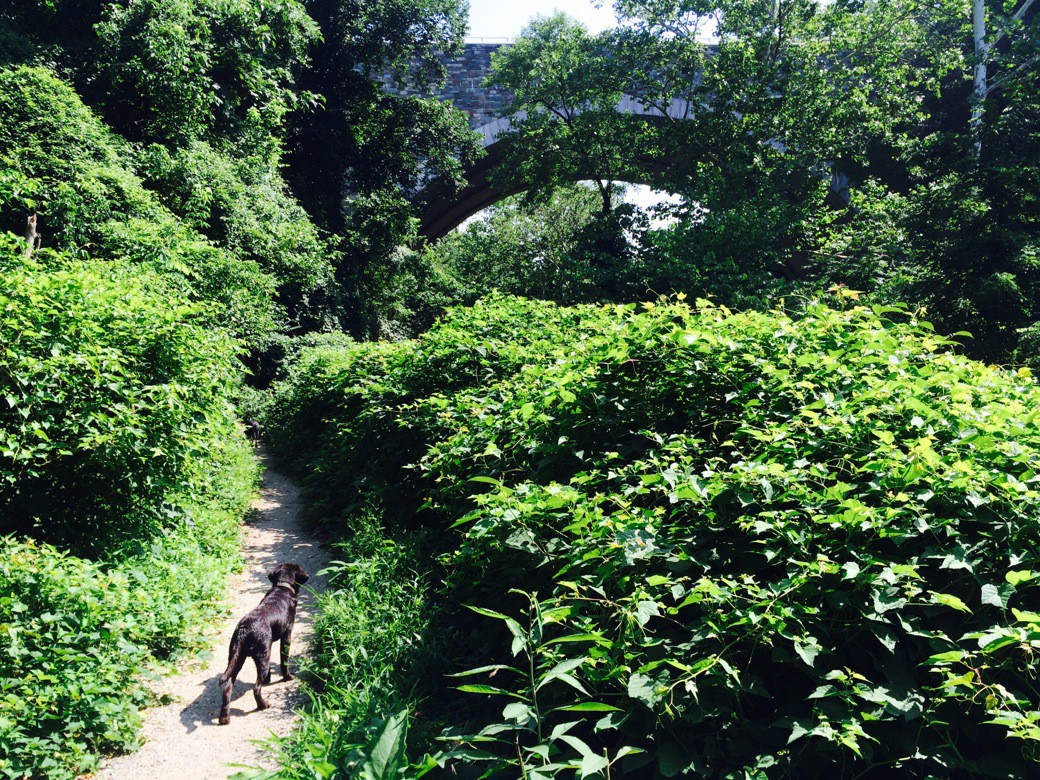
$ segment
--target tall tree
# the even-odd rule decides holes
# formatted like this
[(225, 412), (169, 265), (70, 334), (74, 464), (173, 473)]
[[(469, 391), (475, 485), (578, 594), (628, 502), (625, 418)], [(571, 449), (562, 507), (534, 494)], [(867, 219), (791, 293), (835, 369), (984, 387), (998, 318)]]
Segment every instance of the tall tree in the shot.
[(395, 249), (414, 239), (414, 197), (435, 177), (460, 181), (465, 160), (477, 153), (476, 141), (462, 112), (427, 95), (429, 86), (444, 78), (444, 59), (460, 52), (466, 24), (465, 0), (314, 0), (307, 7), (321, 28), (322, 42), (314, 49), (314, 66), (304, 81), (306, 88), (319, 96), (317, 110), (297, 113), (292, 124), (288, 177), (307, 208), (326, 229), (340, 236), (341, 261), (337, 270), (339, 307), (346, 313), (340, 324), (358, 333), (376, 333), (378, 326), (374, 304), (393, 283)]
[(512, 116), (511, 128), (500, 136), (505, 149), (494, 179), (503, 190), (525, 190), (530, 200), (550, 198), (562, 183), (584, 178), (594, 181), (600, 194), (602, 212), (609, 215), (614, 201), (612, 194), (615, 182), (639, 180), (647, 175), (630, 151), (646, 145), (646, 139), (637, 137), (643, 125), (615, 109), (625, 93), (628, 79), (619, 61), (602, 54), (609, 41), (590, 35), (583, 25), (559, 13), (551, 17), (534, 19), (515, 43), (496, 52), (488, 82), (509, 91), (513, 97), (505, 110)]

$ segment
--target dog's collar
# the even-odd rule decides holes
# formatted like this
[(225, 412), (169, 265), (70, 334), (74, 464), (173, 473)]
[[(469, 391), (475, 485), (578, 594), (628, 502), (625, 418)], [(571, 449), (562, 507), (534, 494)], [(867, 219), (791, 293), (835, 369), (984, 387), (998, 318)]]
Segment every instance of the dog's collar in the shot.
[(285, 582), (278, 582), (275, 587), (282, 587), (288, 589), (294, 593), (297, 592), (295, 588), (292, 584)]

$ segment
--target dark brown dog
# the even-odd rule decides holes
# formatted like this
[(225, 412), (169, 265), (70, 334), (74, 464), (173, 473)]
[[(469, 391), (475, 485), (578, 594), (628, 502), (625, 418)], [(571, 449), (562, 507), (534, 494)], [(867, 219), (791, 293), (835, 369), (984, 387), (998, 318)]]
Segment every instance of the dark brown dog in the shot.
[(245, 433), (247, 438), (255, 445), (259, 444), (261, 436), (261, 427), (259, 422), (255, 419), (248, 419), (245, 424)]
[(273, 585), (257, 607), (243, 617), (236, 628), (230, 643), (228, 666), (218, 679), (222, 689), (222, 701), (218, 724), (225, 725), (230, 722), (230, 701), (233, 685), (247, 658), (253, 658), (257, 668), (257, 681), (252, 689), (258, 709), (267, 709), (268, 705), (261, 695), (262, 686), (270, 683), (270, 663), (271, 647), (274, 641), (280, 640), (280, 657), (283, 680), (292, 680), (288, 665), (292, 630), (295, 618), (299, 587), (308, 581), (308, 576), (298, 564), (284, 562), (268, 575)]

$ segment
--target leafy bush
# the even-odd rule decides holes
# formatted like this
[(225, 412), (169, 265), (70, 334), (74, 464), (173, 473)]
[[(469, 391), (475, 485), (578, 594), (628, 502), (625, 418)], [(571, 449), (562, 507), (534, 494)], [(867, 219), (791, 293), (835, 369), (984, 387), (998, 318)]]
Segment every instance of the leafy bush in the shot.
[(435, 393), (494, 383), (518, 371), (523, 366), (565, 346), (584, 321), (596, 317), (593, 308), (558, 309), (533, 301), (493, 295), (471, 308), (454, 308), (418, 342), (353, 342), (341, 336), (306, 337), (297, 353), (289, 357), (287, 377), (275, 387), (273, 404), (264, 423), (269, 440), (282, 459), (302, 473), (303, 486), (320, 518), (335, 520), (341, 514), (376, 501), (383, 490), (390, 491), (389, 501), (381, 507), (402, 517), (411, 515), (421, 502), (418, 470), (402, 468), (420, 458), (439, 428), (439, 410), (428, 404), (420, 422), (398, 419), (398, 410)]
[(182, 484), (190, 459), (204, 458), (233, 423), (233, 411), (225, 399), (237, 379), (234, 341), (200, 322), (204, 308), (178, 301), (158, 275), (120, 265), (70, 261), (52, 269), (22, 258), (13, 239), (5, 244), (0, 264), (0, 343), (7, 345), (0, 355), (0, 450), (0, 531), (28, 533), (81, 553), (97, 554), (121, 543), (143, 543), (166, 525), (168, 495)]
[(53, 548), (7, 538), (0, 539), (0, 617), (3, 647), (0, 663), (0, 777), (16, 779), (29, 776), (72, 777), (95, 766), (94, 753), (124, 749), (136, 743), (137, 708), (144, 703), (143, 692), (135, 679), (146, 656), (142, 647), (132, 643), (126, 615), (130, 612), (125, 577), (102, 572), (95, 564), (60, 553)]
[(326, 249), (304, 211), (290, 196), (277, 168), (256, 157), (241, 160), (219, 152), (207, 143), (196, 141), (172, 153), (156, 143), (148, 147), (142, 157), (142, 169), (149, 183), (167, 206), (190, 226), (219, 244), (254, 262), (276, 277), (281, 285), (294, 287), (297, 296), (328, 280), (330, 269)]
[(189, 303), (156, 272), (121, 263), (71, 259), (47, 252), (26, 260), (21, 241), (0, 234), (0, 531), (0, 539), (0, 778), (71, 778), (96, 767), (97, 756), (135, 746), (139, 709), (149, 698), (140, 676), (144, 665), (199, 647), (198, 627), (220, 610), (227, 575), (237, 566), (238, 522), (252, 494), (257, 468), (227, 398), (240, 380), (236, 341), (208, 324), (206, 307)]
[(161, 272), (184, 293), (195, 299), (221, 303), (225, 310), (212, 310), (211, 321), (234, 328), (235, 333), (259, 344), (276, 326), (281, 313), (274, 302), (276, 279), (253, 260), (214, 245), (177, 219), (143, 184), (133, 169), (133, 155), (128, 144), (113, 133), (84, 105), (74, 91), (45, 69), (20, 67), (0, 71), (0, 112), (6, 119), (0, 127), (0, 230), (23, 233), (27, 216), (37, 212), (45, 246), (83, 256), (88, 246), (91, 257), (143, 264)]
[[(431, 599), (472, 604), (471, 617), (442, 613), (462, 642), (442, 671), (463, 674), (453, 702), (436, 681), (429, 683), (431, 715), (449, 721), (448, 746), (436, 759), (464, 776), (617, 776), (631, 772), (712, 777), (879, 776), (885, 772), (950, 777), (1025, 777), (1034, 774), (1040, 700), (1030, 661), (1040, 644), (1037, 480), (1039, 391), (1025, 369), (1015, 374), (956, 356), (944, 339), (900, 308), (808, 305), (797, 319), (781, 311), (735, 314), (704, 302), (572, 310), (502, 298), (453, 315), (418, 342), (300, 355), (319, 375), (314, 389), (292, 380), (281, 388), (281, 436), (290, 439), (294, 408), (314, 446), (304, 462), (346, 503), (359, 486), (382, 499), (388, 519), (427, 503), (422, 518), (442, 553), (444, 588)], [(515, 350), (502, 347), (515, 332), (523, 335)]]
[(98, 756), (133, 749), (138, 743), (139, 709), (151, 700), (144, 679), (146, 665), (203, 647), (198, 629), (222, 609), (227, 575), (238, 565), (238, 521), (252, 493), (255, 471), (250, 452), (237, 435), (206, 461), (194, 462), (178, 494), (170, 497), (169, 510), (178, 520), (140, 552), (107, 568), (27, 539), (0, 538), (0, 778), (36, 777), (69, 780), (97, 768)]
[(100, 45), (96, 54), (108, 113), (124, 131), (149, 140), (165, 140), (180, 144), (193, 139), (255, 134), (259, 138), (278, 128), (287, 111), (295, 106), (297, 97), (292, 88), (296, 72), (306, 63), (308, 47), (318, 38), (318, 29), (301, 3), (291, 0), (264, 0), (257, 2), (198, 0), (135, 0), (105, 7), (102, 22), (95, 27)]

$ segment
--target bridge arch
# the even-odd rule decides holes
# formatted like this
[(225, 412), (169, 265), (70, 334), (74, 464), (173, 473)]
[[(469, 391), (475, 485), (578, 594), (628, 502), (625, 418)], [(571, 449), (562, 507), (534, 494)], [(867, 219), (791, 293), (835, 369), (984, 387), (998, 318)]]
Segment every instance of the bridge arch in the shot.
[[(465, 184), (459, 191), (440, 182), (433, 182), (415, 198), (423, 205), (420, 215), (420, 235), (428, 241), (435, 241), (443, 237), (471, 216), (506, 198), (521, 192), (523, 188), (501, 190), (494, 187), (491, 181), (491, 173), (501, 160), (505, 142), (502, 137), (512, 126), (514, 120), (523, 119), (526, 115), (522, 112), (511, 116), (496, 117), (475, 128), (485, 154), (465, 171)], [(644, 105), (634, 98), (625, 97), (616, 105), (616, 111), (656, 121), (687, 118), (690, 107), (685, 101), (674, 101), (664, 110)], [(653, 164), (646, 164), (646, 177), (626, 177), (626, 183), (654, 186), (653, 168), (668, 164), (669, 160), (660, 160)], [(590, 175), (580, 175), (575, 180), (594, 178)]]
[[(510, 117), (505, 113), (513, 95), (499, 86), (488, 86), (483, 82), (490, 71), (493, 53), (506, 43), (466, 43), (462, 55), (445, 59), (446, 83), (432, 92), (399, 86), (390, 72), (379, 79), (390, 93), (416, 94), (435, 97), (452, 103), (468, 115), (471, 127), (479, 134), (485, 155), (464, 172), (465, 183), (461, 190), (438, 181), (432, 181), (412, 196), (419, 207), (420, 235), (431, 242), (446, 235), (469, 217), (505, 198), (520, 192), (520, 187), (510, 191), (496, 190), (491, 183), (491, 171), (502, 158), (503, 136), (510, 128), (514, 119), (523, 118), (523, 113)], [(626, 96), (615, 106), (618, 112), (642, 117), (647, 121), (670, 121), (688, 119), (697, 107), (683, 100), (674, 100), (667, 106), (659, 108), (645, 105), (635, 98)], [(829, 163), (821, 163), (821, 175), (829, 178), (833, 204), (837, 209), (849, 203), (851, 182), (845, 175), (830, 169)], [(628, 176), (628, 183), (655, 186), (654, 173), (679, 161), (675, 157), (640, 160), (640, 167), (646, 170), (646, 180), (638, 181)], [(577, 180), (595, 178), (591, 175), (575, 176)], [(678, 154), (694, 154), (693, 149)]]

